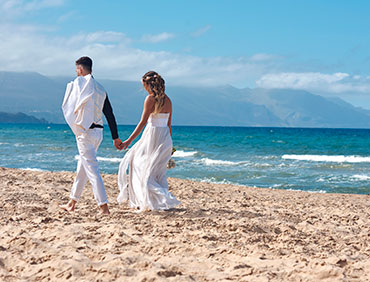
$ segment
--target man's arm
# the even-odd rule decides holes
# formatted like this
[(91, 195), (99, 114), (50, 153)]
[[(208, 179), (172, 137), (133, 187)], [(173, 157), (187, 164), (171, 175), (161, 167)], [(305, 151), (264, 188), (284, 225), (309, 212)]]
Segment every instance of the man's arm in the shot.
[(113, 113), (113, 110), (110, 103), (108, 96), (106, 96), (106, 98), (104, 102), (103, 110), (103, 114), (104, 114), (106, 118), (111, 132), (112, 138), (114, 141), (114, 145), (117, 149), (121, 150), (121, 147), (122, 141), (119, 139), (118, 134), (117, 126), (115, 117)]

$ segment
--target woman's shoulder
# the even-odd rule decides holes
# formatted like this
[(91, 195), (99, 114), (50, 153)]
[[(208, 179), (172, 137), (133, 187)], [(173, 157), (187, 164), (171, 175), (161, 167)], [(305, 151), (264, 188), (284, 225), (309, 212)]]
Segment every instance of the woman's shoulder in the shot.
[(151, 95), (147, 95), (147, 97), (145, 99), (145, 103), (155, 103), (155, 98)]
[(166, 99), (169, 103), (170, 104), (172, 105), (172, 102), (168, 95), (164, 96), (166, 97)]
[(155, 100), (153, 96), (149, 95), (145, 98), (144, 105), (144, 109), (151, 111), (153, 111), (153, 110), (155, 106)]

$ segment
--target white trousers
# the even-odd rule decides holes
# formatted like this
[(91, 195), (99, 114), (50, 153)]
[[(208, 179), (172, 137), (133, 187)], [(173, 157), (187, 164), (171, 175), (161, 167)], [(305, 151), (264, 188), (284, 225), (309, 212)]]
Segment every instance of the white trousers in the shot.
[(71, 199), (78, 201), (80, 198), (87, 180), (91, 183), (95, 199), (99, 206), (103, 205), (108, 203), (107, 197), (102, 178), (101, 177), (96, 156), (97, 151), (101, 142), (103, 138), (103, 130), (100, 128), (93, 128), (95, 129), (90, 129), (85, 133), (81, 135), (76, 137), (77, 145), (80, 157), (78, 161), (77, 168), (76, 177), (72, 189), (70, 196)]

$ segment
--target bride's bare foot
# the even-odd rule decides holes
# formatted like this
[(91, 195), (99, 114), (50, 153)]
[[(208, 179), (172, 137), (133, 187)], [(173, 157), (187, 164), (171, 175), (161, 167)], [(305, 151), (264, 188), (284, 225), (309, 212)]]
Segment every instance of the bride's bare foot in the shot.
[(76, 203), (76, 201), (71, 199), (68, 203), (63, 205), (59, 205), (60, 208), (66, 211), (70, 212), (74, 211)]
[(103, 204), (105, 205), (102, 205), (99, 207), (101, 211), (102, 214), (109, 215), (110, 213), (109, 209), (107, 204)]

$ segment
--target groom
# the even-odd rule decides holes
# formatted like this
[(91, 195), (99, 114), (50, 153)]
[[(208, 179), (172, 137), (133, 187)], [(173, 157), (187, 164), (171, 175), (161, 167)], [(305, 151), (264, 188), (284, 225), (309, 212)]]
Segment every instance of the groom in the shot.
[(112, 109), (111, 105), (105, 90), (92, 76), (92, 60), (88, 57), (81, 57), (76, 62), (76, 67), (77, 77), (74, 81), (67, 84), (65, 95), (62, 107), (65, 119), (75, 135), (79, 154), (76, 176), (70, 196), (70, 201), (64, 205), (59, 206), (66, 211), (73, 211), (78, 200), (88, 179), (91, 183), (95, 199), (103, 214), (109, 214), (108, 201), (106, 193), (99, 169), (96, 154), (103, 137), (103, 127), (102, 112), (105, 115), (112, 135), (114, 145), (118, 150), (122, 150), (122, 142), (118, 136), (116, 121)]

